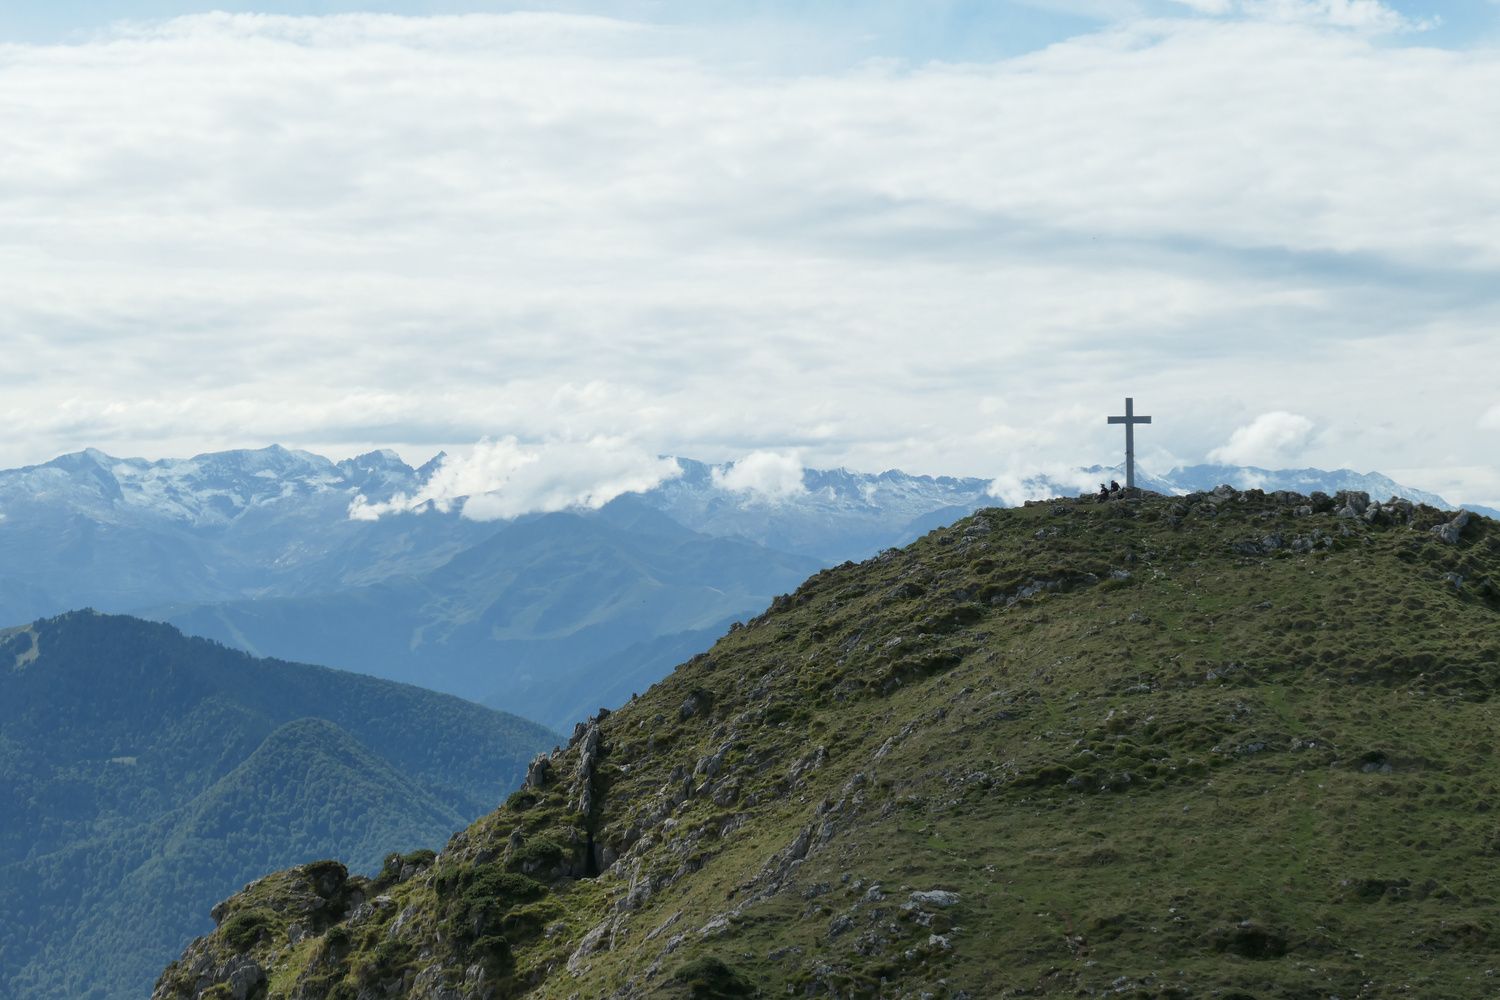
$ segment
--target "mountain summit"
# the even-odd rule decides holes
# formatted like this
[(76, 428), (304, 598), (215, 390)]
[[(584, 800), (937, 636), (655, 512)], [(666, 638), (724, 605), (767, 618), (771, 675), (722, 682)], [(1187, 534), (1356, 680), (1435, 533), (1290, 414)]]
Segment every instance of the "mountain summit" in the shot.
[(318, 863), (266, 877), (215, 909), (218, 926), (161, 975), (155, 1000), (234, 998), (771, 997), (1343, 997), (1493, 995), (1500, 832), (1491, 808), (1500, 790), (1491, 699), (1500, 681), (1500, 525), (1396, 499), (1240, 491), (1226, 487), (1178, 498), (1140, 496), (1100, 503), (1061, 500), (981, 512), (866, 562), (826, 569), (621, 709), (580, 723), (565, 749), (533, 760), (523, 789), (429, 857), (391, 865), (373, 881)]

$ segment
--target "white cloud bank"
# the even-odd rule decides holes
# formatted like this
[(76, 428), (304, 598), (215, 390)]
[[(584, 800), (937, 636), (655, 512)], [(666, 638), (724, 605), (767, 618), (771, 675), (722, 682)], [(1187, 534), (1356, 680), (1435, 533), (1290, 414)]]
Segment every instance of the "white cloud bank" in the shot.
[(1235, 0), (1174, 0), (1178, 4), (1203, 14), (1218, 15), (1228, 14), (1235, 9)]
[[(675, 458), (655, 456), (622, 439), (596, 438), (585, 441), (523, 444), (512, 436), (493, 441), (482, 441), (460, 455), (446, 455), (423, 488), (413, 495), (399, 494), (384, 502), (373, 502), (363, 495), (356, 496), (347, 511), (350, 519), (372, 521), (394, 513), (459, 510), (463, 517), (483, 521), (506, 519), (529, 513), (579, 509), (597, 509), (623, 494), (645, 492), (681, 475), (682, 470)], [(795, 452), (755, 451), (738, 460), (711, 468), (711, 482), (720, 490), (750, 495), (762, 501), (776, 502), (805, 493), (802, 462)]]
[[(809, 465), (993, 476), (998, 469), (1116, 462), (1121, 443), (1102, 418), (1128, 393), (1157, 420), (1139, 442), (1192, 459), (1225, 444), (1244, 405), (1268, 397), (1318, 424), (1306, 460), (1365, 468), (1429, 466), (1430, 443), (1493, 399), (1500, 258), (1500, 51), (1445, 51), (1371, 36), (1389, 7), (1356, 1), (1240, 3), (1228, 15), (1134, 20), (1015, 58), (984, 63), (866, 64), (784, 76), (722, 54), (711, 32), (551, 15), (298, 18), (208, 15), (137, 27), (69, 47), (0, 47), (0, 112), (1, 465), (21, 464), (90, 445), (123, 454), (179, 454), (275, 441), (335, 452), (382, 444), (425, 454), (481, 439), (585, 441), (626, 436), (645, 459), (620, 474), (650, 476), (655, 454), (713, 457), (794, 450)], [(549, 506), (607, 494), (614, 479), (559, 472), (518, 445), (481, 479)], [(1478, 435), (1440, 458), (1456, 469), (1494, 463)], [(1003, 438), (980, 409), (1005, 399)], [(1378, 398), (1382, 421), (1360, 418)]]
[(1276, 22), (1341, 28), (1372, 34), (1384, 34), (1423, 31), (1433, 26), (1431, 19), (1408, 17), (1388, 4), (1375, 0), (1173, 0), (1178, 4), (1203, 15), (1228, 16)]
[(465, 518), (483, 521), (509, 518), (532, 512), (549, 512), (575, 508), (597, 509), (624, 493), (647, 491), (682, 472), (674, 460), (651, 456), (618, 439), (595, 438), (587, 441), (524, 445), (512, 437), (478, 443), (467, 455), (446, 457), (421, 491), (412, 496), (399, 495), (384, 503), (371, 503), (362, 495), (356, 497), (348, 512), (354, 520), (375, 520), (386, 514), (432, 508), (445, 512), (458, 507)]
[(1249, 424), (1236, 429), (1227, 443), (1209, 453), (1209, 461), (1229, 465), (1245, 465), (1274, 468), (1295, 460), (1305, 448), (1314, 428), (1313, 422), (1303, 416), (1283, 411), (1274, 411), (1260, 415)]
[(1049, 499), (1059, 496), (1084, 495), (1092, 494), (1098, 482), (1097, 474), (1051, 462), (1046, 467), (1022, 471), (1010, 470), (996, 477), (989, 483), (986, 492), (1006, 506), (1019, 506), (1028, 501)]
[(805, 493), (804, 466), (799, 456), (794, 452), (756, 451), (735, 462), (712, 468), (711, 479), (715, 486), (726, 491), (750, 493), (767, 500), (779, 500)]
[(1275, 21), (1333, 26), (1374, 33), (1386, 33), (1423, 30), (1432, 25), (1428, 19), (1410, 19), (1387, 4), (1373, 0), (1242, 0), (1237, 9), (1251, 16)]

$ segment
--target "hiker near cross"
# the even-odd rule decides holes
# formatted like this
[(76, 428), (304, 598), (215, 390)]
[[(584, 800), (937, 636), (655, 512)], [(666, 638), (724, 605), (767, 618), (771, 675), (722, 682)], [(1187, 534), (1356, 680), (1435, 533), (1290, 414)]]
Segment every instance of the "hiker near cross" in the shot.
[(1106, 421), (1110, 424), (1124, 424), (1126, 437), (1126, 489), (1135, 487), (1134, 472), (1134, 435), (1133, 431), (1136, 424), (1150, 424), (1152, 418), (1148, 416), (1139, 416), (1134, 414), (1133, 405), (1133, 398), (1127, 397), (1125, 401), (1125, 414), (1121, 416), (1109, 416)]

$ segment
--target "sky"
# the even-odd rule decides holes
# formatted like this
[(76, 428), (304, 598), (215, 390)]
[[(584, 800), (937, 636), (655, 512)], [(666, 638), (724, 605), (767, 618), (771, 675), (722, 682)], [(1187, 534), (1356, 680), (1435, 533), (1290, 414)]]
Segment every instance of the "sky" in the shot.
[(1457, 502), (1500, 503), (1500, 4), (1301, 0), (1138, 0), (489, 3), (279, 0), (208, 8), (175, 0), (21, 0), (0, 9), (0, 466), (27, 464), (86, 447), (151, 458), (277, 443), (339, 457), (388, 446), (415, 463), (445, 449), (451, 486), (481, 493), (510, 482), (505, 512), (526, 509), (536, 495), (597, 499), (663, 476), (662, 454), (737, 461), (778, 489), (800, 465), (1001, 477), (1118, 461), (1123, 435), (1105, 422), (1129, 394), (1154, 423), (1137, 434), (1138, 461), (1149, 470), (1200, 462), (1377, 470)]

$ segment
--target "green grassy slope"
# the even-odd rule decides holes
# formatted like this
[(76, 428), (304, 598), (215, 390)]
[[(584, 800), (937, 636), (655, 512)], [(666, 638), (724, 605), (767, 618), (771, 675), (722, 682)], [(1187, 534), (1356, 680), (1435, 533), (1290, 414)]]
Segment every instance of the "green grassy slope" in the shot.
[[(225, 906), (222, 925), (163, 974), (157, 998), (209, 996), (233, 969), (250, 997), (741, 996), (1493, 997), (1500, 940), (1500, 770), (1492, 695), (1500, 676), (1500, 529), (1477, 518), (1450, 545), (1432, 532), (1451, 515), (1405, 505), (1360, 516), (1339, 500), (1231, 493), (1095, 503), (1061, 501), (978, 514), (898, 552), (821, 573), (629, 705), (586, 730), (509, 804), (458, 834), (434, 862), (366, 883), (298, 869), (261, 882)], [(317, 934), (289, 938), (286, 899), (316, 899)]]

